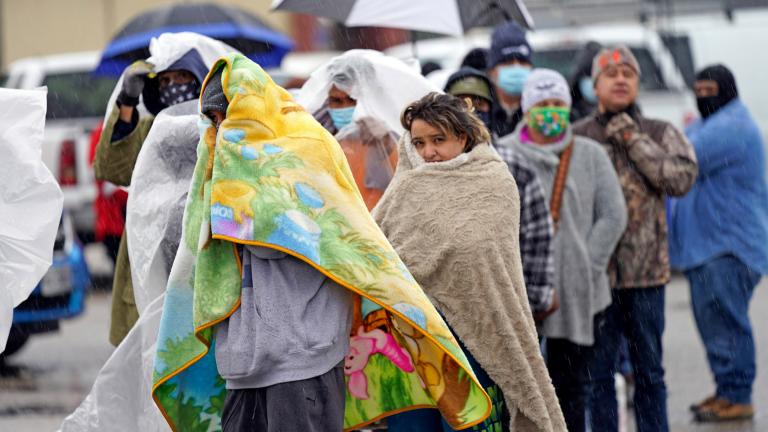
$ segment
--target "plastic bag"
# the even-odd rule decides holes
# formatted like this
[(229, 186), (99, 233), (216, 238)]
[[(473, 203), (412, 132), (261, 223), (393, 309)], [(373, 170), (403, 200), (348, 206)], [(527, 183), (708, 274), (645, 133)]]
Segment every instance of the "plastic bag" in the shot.
[(199, 120), (198, 101), (194, 100), (167, 108), (156, 117), (135, 164), (127, 207), (126, 231), (136, 307), (141, 314), (152, 301), (165, 291), (169, 273), (181, 238), (182, 220), (188, 191), (197, 158), (196, 150), (199, 137), (197, 124)]
[(31, 90), (0, 89), (0, 175), (0, 352), (4, 351), (12, 322), (13, 309), (28, 297), (52, 263), (53, 246), (63, 207), (63, 196), (56, 180), (41, 160), (41, 152), (45, 122), (47, 89)]
[(398, 135), (394, 132), (387, 130), (383, 122), (367, 117), (357, 121), (339, 131), (335, 136), (345, 154), (357, 186), (368, 209), (372, 210), (383, 195), (394, 175), (398, 157), (397, 148)]
[(146, 308), (140, 318), (100, 371), (90, 393), (77, 409), (65, 419), (60, 428), (60, 432), (110, 431), (115, 432), (163, 432), (171, 430), (151, 398), (152, 374), (155, 356), (155, 346), (160, 324), (165, 296), (162, 294)]

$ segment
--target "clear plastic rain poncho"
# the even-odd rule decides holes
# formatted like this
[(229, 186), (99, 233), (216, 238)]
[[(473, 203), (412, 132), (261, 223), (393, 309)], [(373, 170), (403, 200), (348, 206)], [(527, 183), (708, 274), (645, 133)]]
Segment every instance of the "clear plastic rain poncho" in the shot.
[[(100, 371), (91, 391), (76, 411), (65, 419), (60, 430), (65, 432), (104, 431), (132, 431), (153, 432), (171, 430), (151, 398), (152, 375), (157, 335), (160, 324), (168, 275), (180, 240), (182, 220), (186, 198), (195, 164), (199, 130), (198, 100), (169, 107), (158, 114), (138, 156), (132, 178), (128, 202), (126, 227), (136, 303), (140, 318)], [(206, 64), (211, 66), (219, 57), (236, 50), (223, 43), (192, 33), (162, 34), (151, 42), (149, 61), (159, 70), (165, 69), (191, 49), (196, 49)], [(115, 108), (114, 100), (121, 87), (120, 80), (107, 110)]]
[(0, 282), (0, 352), (4, 351), (12, 322), (13, 308), (26, 299), (51, 265), (54, 242), (62, 212), (63, 196), (57, 182), (41, 160), (41, 152), (46, 112), (46, 89), (22, 90), (0, 89), (0, 175)]
[(140, 314), (156, 298), (164, 292), (170, 271), (181, 237), (182, 220), (188, 190), (196, 161), (196, 148), (199, 138), (197, 124), (199, 120), (198, 100), (192, 100), (165, 109), (156, 117), (137, 159), (132, 177), (127, 209), (126, 231), (136, 307)]
[[(369, 209), (373, 208), (392, 178), (397, 161), (397, 141), (404, 131), (400, 123), (400, 115), (407, 105), (433, 91), (440, 91), (416, 71), (398, 59), (370, 50), (351, 50), (329, 61), (312, 74), (299, 93), (297, 101), (322, 124), (335, 135), (346, 155), (359, 189)], [(328, 110), (328, 100), (329, 92), (333, 86), (343, 91), (356, 101), (352, 122), (339, 130), (334, 126)]]
[[(196, 158), (198, 109), (196, 100), (164, 109), (155, 119), (135, 164), (131, 183), (126, 215), (126, 227), (128, 246), (135, 300), (139, 314), (164, 291), (170, 269), (179, 241), (185, 200)], [(222, 55), (236, 50), (221, 42), (195, 33), (165, 33), (151, 41), (149, 63), (153, 64), (156, 70), (166, 70), (192, 49), (196, 50), (206, 64), (211, 64)], [(117, 106), (114, 102), (122, 86), (122, 78), (113, 92), (113, 97), (108, 106), (106, 119)], [(139, 109), (144, 116), (147, 111), (140, 104)]]

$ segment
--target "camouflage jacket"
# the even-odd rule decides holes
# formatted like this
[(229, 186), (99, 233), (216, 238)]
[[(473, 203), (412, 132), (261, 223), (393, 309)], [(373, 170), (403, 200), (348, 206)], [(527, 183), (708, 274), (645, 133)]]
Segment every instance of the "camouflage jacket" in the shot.
[(694, 149), (681, 132), (667, 122), (645, 118), (635, 106), (625, 112), (611, 116), (595, 113), (574, 124), (574, 133), (586, 136), (602, 144), (608, 153), (617, 172), (627, 204), (628, 220), (627, 228), (611, 259), (608, 270), (612, 288), (629, 288), (650, 287), (666, 284), (671, 278), (670, 270), (665, 202), (665, 196), (682, 196), (693, 186), (698, 170)]

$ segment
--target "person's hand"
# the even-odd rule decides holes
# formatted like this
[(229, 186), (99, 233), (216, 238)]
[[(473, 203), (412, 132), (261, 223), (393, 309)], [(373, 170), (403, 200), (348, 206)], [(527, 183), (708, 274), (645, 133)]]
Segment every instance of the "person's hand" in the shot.
[(558, 310), (560, 305), (559, 297), (556, 291), (552, 293), (553, 295), (552, 301), (549, 307), (545, 310), (534, 314), (534, 320), (537, 322), (541, 322)]
[(138, 60), (129, 66), (124, 73), (122, 87), (118, 100), (122, 105), (137, 106), (139, 97), (144, 88), (148, 75), (153, 73), (154, 69), (153, 65), (143, 60)]
[(608, 123), (606, 127), (606, 135), (610, 138), (621, 144), (627, 144), (635, 133), (639, 132), (639, 127), (632, 117), (626, 113), (621, 113), (614, 116)]

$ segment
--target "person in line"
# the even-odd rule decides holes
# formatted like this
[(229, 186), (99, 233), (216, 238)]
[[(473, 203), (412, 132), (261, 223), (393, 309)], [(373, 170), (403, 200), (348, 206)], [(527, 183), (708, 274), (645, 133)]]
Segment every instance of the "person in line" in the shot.
[(341, 144), (352, 170), (357, 185), (370, 211), (375, 206), (391, 180), (397, 163), (397, 141), (404, 131), (399, 123), (400, 112), (410, 102), (436, 90), (432, 84), (399, 60), (371, 50), (351, 50), (331, 60), (314, 72), (302, 88), (297, 99)]
[[(435, 305), (462, 344), (481, 384), (487, 389), (494, 407), (489, 418), (474, 428), (480, 431), (566, 431), (565, 423), (541, 355), (533, 319), (527, 301), (519, 248), (519, 199), (516, 184), (506, 165), (490, 145), (490, 135), (481, 120), (473, 114), (465, 101), (450, 95), (431, 93), (407, 107), (402, 116), (402, 123), (407, 132), (400, 141), (400, 161), (392, 183), (372, 214), (415, 278)], [(452, 430), (435, 411), (418, 410), (389, 417), (388, 426), (392, 432)]]
[(572, 99), (572, 105), (570, 113), (570, 122), (574, 123), (581, 119), (586, 117), (594, 112), (597, 107), (597, 99), (595, 94), (593, 81), (591, 76), (592, 62), (594, 58), (602, 48), (602, 45), (594, 41), (589, 41), (578, 53), (574, 61), (572, 70), (568, 78), (568, 84), (571, 89)]
[(572, 133), (588, 137), (602, 144), (608, 154), (619, 177), (627, 207), (628, 217), (627, 228), (610, 260), (608, 271), (612, 292), (612, 303), (598, 318), (598, 328), (595, 335), (594, 356), (590, 369), (591, 389), (590, 408), (592, 429), (609, 432), (618, 430), (618, 418), (614, 378), (622, 333), (627, 338), (635, 380), (634, 404), (638, 432), (664, 432), (668, 431), (667, 395), (662, 362), (662, 338), (664, 327), (664, 293), (671, 276), (669, 261), (666, 212), (664, 200), (666, 196), (683, 196), (692, 186), (697, 174), (696, 157), (692, 147), (683, 134), (668, 122), (645, 118), (636, 104), (641, 71), (636, 58), (625, 45), (602, 50), (593, 60), (592, 76), (598, 101), (598, 110), (575, 124)]
[(532, 58), (533, 51), (526, 38), (525, 32), (515, 22), (506, 22), (496, 27), (492, 33), (488, 64), (488, 75), (496, 85), (499, 104), (494, 114), (493, 134), (498, 137), (506, 136), (514, 131), (523, 116), (520, 104), (521, 97), (524, 84), (533, 67)]
[(488, 69), (488, 65), (489, 49), (482, 47), (478, 47), (472, 49), (466, 54), (461, 63), (461, 67), (470, 67), (480, 71), (484, 71)]
[[(534, 171), (523, 155), (507, 147), (497, 145), (497, 140), (492, 138), (492, 144), (507, 165), (517, 185), (520, 202), (520, 222), (519, 239), (524, 276), (529, 304), (536, 320), (540, 322), (560, 306), (554, 287), (554, 254), (552, 238), (554, 231), (543, 188)], [(493, 130), (492, 124), (494, 119), (491, 115), (497, 105), (494, 86), (483, 72), (465, 66), (450, 76), (445, 87), (446, 93), (471, 101), (475, 114), (482, 120), (489, 132)]]
[[(121, 90), (117, 96), (114, 107), (108, 107), (109, 112), (95, 154), (93, 166), (96, 179), (109, 182), (118, 186), (130, 185), (135, 162), (157, 114), (167, 107), (198, 98), (202, 81), (209, 71), (198, 50), (192, 47), (201, 36), (195, 34), (196, 38), (178, 42), (189, 46), (188, 50), (177, 50), (182, 54), (155, 56), (155, 61), (161, 58), (161, 67), (141, 59), (127, 68), (123, 74)], [(135, 302), (126, 235), (124, 231), (119, 247), (113, 282), (112, 306), (109, 339), (114, 346), (118, 346), (138, 319), (139, 314)], [(148, 114), (140, 114), (138, 107), (140, 103), (147, 109)]]
[[(227, 393), (222, 416), (222, 428), (224, 432), (250, 430), (287, 430), (328, 431), (343, 429), (345, 386), (342, 364), (348, 349), (352, 318), (352, 294), (300, 259), (271, 248), (244, 245), (239, 247), (240, 259), (243, 264), (240, 307), (227, 319), (216, 326), (216, 363), (220, 374), (226, 380)], [(201, 101), (201, 110), (217, 129), (225, 119), (229, 103), (222, 87), (222, 67), (208, 79)], [(311, 340), (318, 349), (296, 350), (292, 343), (301, 339)], [(312, 407), (304, 402), (306, 397), (315, 401)]]
[(712, 65), (701, 70), (696, 76), (694, 87), (701, 119), (689, 126), (686, 133), (694, 147), (699, 165), (699, 172), (694, 187), (688, 194), (674, 202), (670, 231), (671, 264), (684, 272), (690, 285), (692, 309), (716, 386), (715, 393), (690, 407), (697, 421), (724, 421), (751, 418), (754, 414), (751, 395), (756, 373), (755, 347), (749, 315), (749, 304), (756, 285), (768, 271), (768, 187), (765, 176), (766, 166), (764, 144), (761, 132), (747, 108), (740, 99), (734, 76), (725, 65)]
[(588, 372), (594, 340), (594, 317), (611, 303), (611, 294), (606, 271), (610, 257), (626, 226), (626, 206), (616, 173), (604, 149), (591, 139), (573, 134), (569, 119), (571, 101), (570, 90), (564, 78), (557, 72), (547, 69), (535, 69), (526, 82), (521, 101), (525, 119), (513, 134), (501, 139), (498, 146), (510, 148), (527, 159), (545, 186), (556, 231), (554, 239), (555, 261), (554, 285), (560, 301), (560, 308), (542, 322), (539, 334), (546, 339), (546, 360), (569, 432), (586, 431), (586, 412)]
[(331, 432), (356, 428), (411, 407), (434, 406), (459, 430), (484, 421), (492, 405), (449, 329), (375, 223), (358, 192), (344, 154), (335, 139), (257, 64), (240, 54), (229, 54), (216, 61), (204, 82), (200, 105), (198, 157), (187, 199), (182, 237), (169, 279), (156, 346), (152, 395), (172, 430), (219, 429), (226, 431), (288, 431)]

